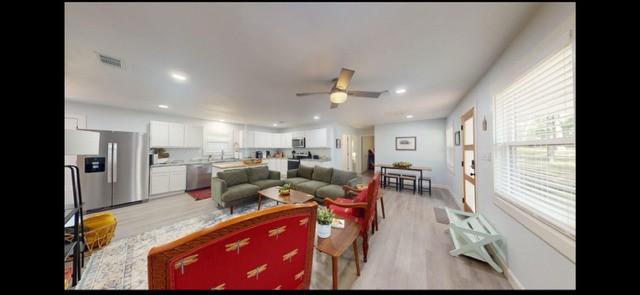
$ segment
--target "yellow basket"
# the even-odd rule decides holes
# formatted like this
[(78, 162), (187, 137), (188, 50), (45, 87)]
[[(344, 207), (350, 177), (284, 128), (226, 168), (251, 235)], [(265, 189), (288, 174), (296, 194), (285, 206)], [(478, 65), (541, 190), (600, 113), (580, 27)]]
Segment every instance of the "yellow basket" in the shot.
[(117, 221), (111, 212), (104, 212), (89, 216), (84, 218), (85, 230), (85, 234), (84, 238), (86, 247), (86, 251), (90, 254), (92, 251), (97, 250), (109, 244), (114, 235), (117, 224)]

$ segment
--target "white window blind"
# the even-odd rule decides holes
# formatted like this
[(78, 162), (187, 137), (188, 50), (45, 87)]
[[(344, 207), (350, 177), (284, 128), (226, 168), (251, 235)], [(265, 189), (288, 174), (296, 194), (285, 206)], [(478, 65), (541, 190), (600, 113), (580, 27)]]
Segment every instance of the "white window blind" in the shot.
[(576, 200), (575, 163), (576, 158), (575, 131), (574, 55), (572, 43), (545, 59), (500, 93), (494, 97), (494, 155), (494, 188), (497, 196), (512, 204), (575, 240), (575, 204)]
[(454, 171), (454, 157), (453, 153), (454, 153), (453, 132), (452, 123), (447, 125), (449, 126), (446, 129), (446, 157), (448, 170), (452, 172)]

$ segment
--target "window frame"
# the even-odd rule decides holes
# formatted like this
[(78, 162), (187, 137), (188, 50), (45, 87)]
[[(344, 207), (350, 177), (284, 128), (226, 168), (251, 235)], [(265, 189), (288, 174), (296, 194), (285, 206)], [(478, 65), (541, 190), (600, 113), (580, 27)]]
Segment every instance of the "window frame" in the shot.
[[(570, 260), (575, 263), (575, 250), (576, 242), (575, 238), (569, 237), (562, 231), (542, 220), (533, 213), (521, 208), (513, 201), (500, 195), (495, 189), (495, 183), (492, 181), (493, 197), (493, 203), (527, 229), (535, 234), (548, 244)], [(576, 59), (576, 55), (575, 38), (573, 38), (573, 31), (570, 31), (570, 42), (564, 44), (559, 48), (551, 52), (534, 65), (526, 69), (523, 74), (516, 79), (512, 80), (507, 86), (508, 87), (535, 68), (549, 57), (568, 46), (572, 46), (573, 70), (573, 86), (575, 95)], [(493, 124), (492, 151), (495, 155), (496, 139), (496, 125)], [(492, 108), (494, 117), (496, 113), (496, 95), (492, 96)], [(495, 178), (496, 172), (496, 167), (492, 164), (492, 172)], [(576, 98), (574, 95), (574, 109), (576, 105)], [(574, 125), (576, 115), (574, 110)], [(577, 136), (577, 130), (574, 131)]]

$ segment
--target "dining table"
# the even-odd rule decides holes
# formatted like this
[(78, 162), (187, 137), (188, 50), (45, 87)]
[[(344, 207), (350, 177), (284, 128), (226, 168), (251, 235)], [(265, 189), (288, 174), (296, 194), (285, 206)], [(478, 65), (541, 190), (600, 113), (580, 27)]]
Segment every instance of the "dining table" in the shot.
[[(380, 172), (381, 174), (385, 174), (387, 169), (403, 170), (408, 171), (417, 171), (421, 174), (419, 179), (423, 179), (423, 172), (426, 171), (432, 171), (432, 168), (427, 166), (416, 166), (412, 165), (408, 167), (397, 167), (392, 164), (378, 163), (374, 165), (376, 166), (374, 167), (380, 167)], [(420, 182), (419, 189), (419, 193), (421, 196), (423, 191), (422, 189), (422, 185)]]

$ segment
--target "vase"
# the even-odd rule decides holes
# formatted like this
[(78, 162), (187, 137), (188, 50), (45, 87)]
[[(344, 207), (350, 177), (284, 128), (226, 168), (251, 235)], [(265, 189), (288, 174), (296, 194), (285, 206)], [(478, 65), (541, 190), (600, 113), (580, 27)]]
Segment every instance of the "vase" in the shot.
[(322, 224), (317, 223), (316, 225), (317, 233), (318, 237), (323, 238), (327, 238), (330, 236), (331, 232), (331, 224), (324, 225)]

